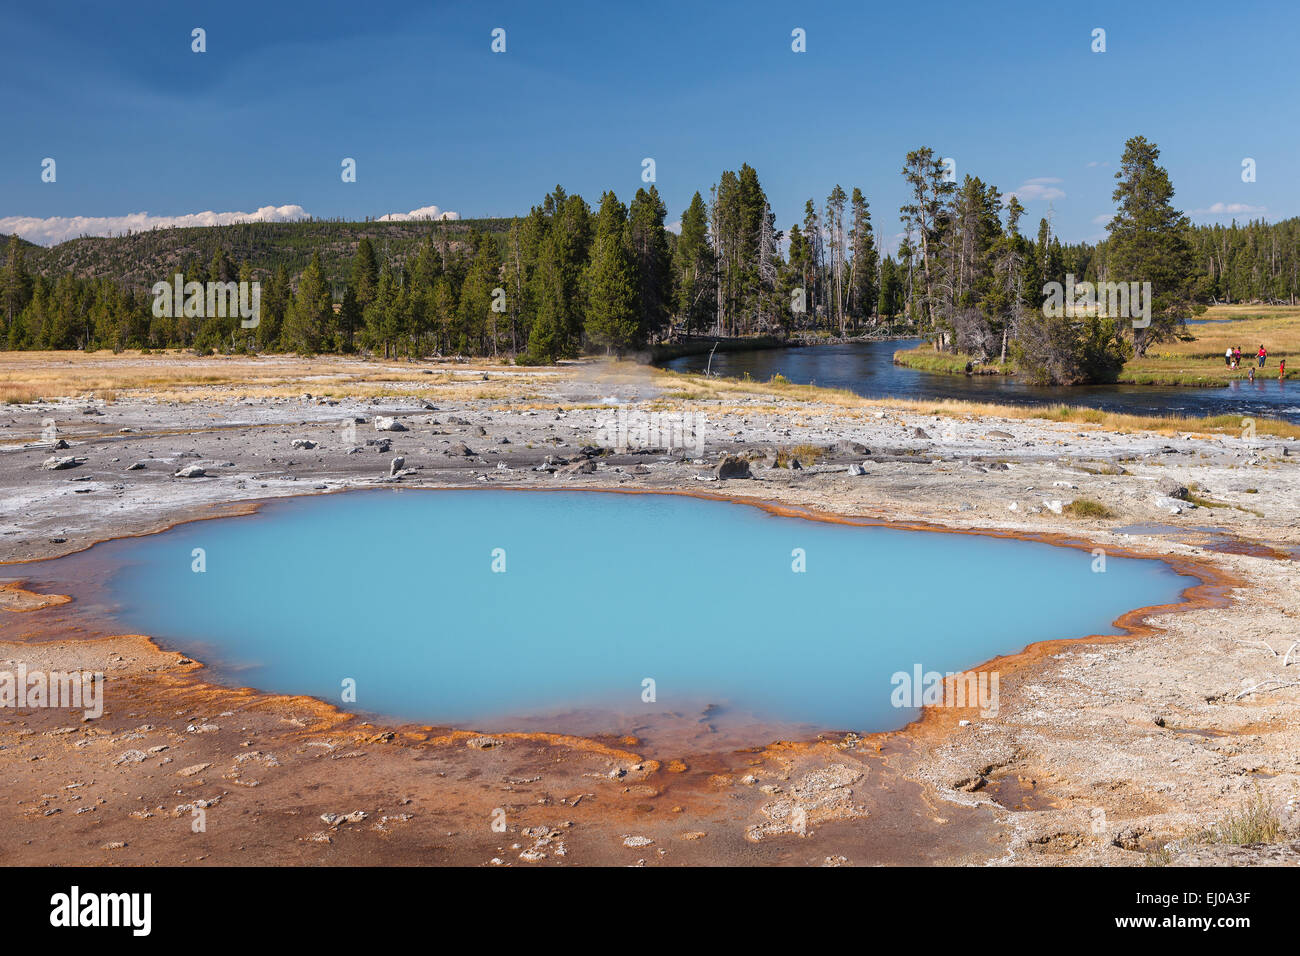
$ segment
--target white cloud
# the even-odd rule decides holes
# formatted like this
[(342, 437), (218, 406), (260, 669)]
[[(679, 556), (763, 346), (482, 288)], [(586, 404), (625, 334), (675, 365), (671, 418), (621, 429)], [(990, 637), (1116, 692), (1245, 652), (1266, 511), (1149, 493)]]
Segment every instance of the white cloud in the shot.
[(1035, 177), (1027, 180), (1015, 189), (1002, 195), (1002, 199), (1004, 203), (1008, 202), (1013, 195), (1022, 201), (1049, 200), (1065, 198), (1066, 193), (1056, 185), (1063, 181), (1053, 177)]
[(1109, 167), (1110, 163), (1106, 161), (1090, 161), (1086, 164), (1088, 168)]
[(263, 206), (252, 213), (208, 211), (177, 216), (151, 216), (147, 211), (112, 217), (14, 217), (0, 218), (0, 234), (15, 233), (31, 242), (48, 246), (81, 236), (106, 236), (145, 231), (157, 228), (211, 226), (243, 222), (286, 222), (308, 218), (309, 214), (299, 205)]
[(448, 211), (442, 211), (436, 204), (412, 210), (406, 213), (390, 213), (380, 217), (377, 221), (388, 222), (422, 220), (456, 220), (460, 218), (458, 212)]
[(1230, 203), (1216, 202), (1207, 208), (1191, 210), (1193, 215), (1207, 215), (1212, 216), (1241, 214), (1246, 213), (1263, 213), (1267, 211), (1265, 207), (1239, 203)]
[(1103, 213), (1092, 218), (1091, 222), (1096, 225), (1106, 226), (1113, 218), (1115, 213)]
[(673, 233), (680, 236), (682, 227), (681, 219), (667, 224), (665, 226), (666, 231)]

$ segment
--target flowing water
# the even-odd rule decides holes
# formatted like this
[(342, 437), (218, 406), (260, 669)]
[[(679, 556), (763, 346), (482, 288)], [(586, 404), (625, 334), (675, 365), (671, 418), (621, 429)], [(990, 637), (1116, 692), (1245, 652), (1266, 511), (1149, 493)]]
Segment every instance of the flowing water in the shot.
[[(1300, 424), (1300, 382), (1279, 382), (1274, 358), (1252, 384), (1244, 380), (1219, 388), (1113, 385), (1062, 387), (1036, 387), (1006, 376), (959, 376), (925, 372), (893, 365), (893, 352), (922, 344), (920, 338), (713, 354), (711, 373), (731, 377), (747, 375), (764, 382), (778, 373), (794, 383), (844, 389), (869, 398), (948, 399), (1015, 405), (1079, 405), (1127, 414), (1161, 416), (1198, 416), (1231, 415), (1278, 418)], [(703, 372), (709, 365), (709, 355), (680, 356), (663, 364), (676, 371)]]

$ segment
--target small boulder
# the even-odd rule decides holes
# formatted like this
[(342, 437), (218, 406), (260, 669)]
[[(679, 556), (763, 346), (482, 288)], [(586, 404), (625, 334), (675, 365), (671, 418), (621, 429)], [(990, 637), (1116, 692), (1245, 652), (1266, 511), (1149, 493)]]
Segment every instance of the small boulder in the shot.
[(402, 432), (408, 429), (394, 417), (377, 416), (375, 419), (375, 426), (376, 430), (383, 431)]
[(69, 456), (57, 456), (46, 459), (41, 467), (45, 470), (62, 470), (79, 466), (84, 463), (88, 459)]
[(837, 453), (847, 455), (862, 456), (871, 455), (870, 449), (864, 445), (858, 442), (845, 439), (841, 439), (835, 444), (834, 449)]
[(850, 465), (847, 470), (847, 474), (855, 477), (867, 475), (867, 469), (861, 464), (854, 463)]
[(204, 477), (206, 474), (205, 469), (197, 465), (189, 465), (175, 472), (174, 477), (181, 478), (193, 478)]
[(734, 456), (727, 456), (714, 468), (714, 476), (719, 480), (751, 478), (750, 464), (747, 459)]
[(451, 444), (447, 450), (448, 455), (463, 457), (472, 457), (475, 453), (464, 443), (458, 442)]
[(305, 439), (294, 439), (291, 443), (291, 447), (296, 450), (301, 449), (309, 450), (317, 447), (317, 442)]
[(390, 464), (389, 476), (395, 476), (405, 467), (405, 458), (402, 456), (398, 456), (393, 458)]
[(1157, 484), (1157, 488), (1160, 494), (1164, 497), (1187, 501), (1190, 497), (1188, 488), (1184, 486), (1176, 480), (1171, 478), (1161, 478)]

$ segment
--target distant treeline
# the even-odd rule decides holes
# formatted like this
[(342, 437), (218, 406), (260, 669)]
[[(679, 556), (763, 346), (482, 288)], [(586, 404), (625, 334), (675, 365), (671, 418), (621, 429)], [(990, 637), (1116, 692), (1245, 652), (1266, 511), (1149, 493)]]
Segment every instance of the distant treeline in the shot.
[[(906, 236), (896, 256), (880, 256), (866, 197), (835, 185), (822, 205), (809, 198), (802, 221), (779, 231), (755, 169), (724, 172), (705, 198), (697, 191), (673, 232), (666, 228), (667, 211), (654, 185), (639, 189), (627, 205), (607, 191), (595, 208), (558, 186), (526, 215), (514, 219), (387, 223), (255, 223), (79, 239), (45, 250), (11, 236), (0, 263), (0, 345), (10, 349), (189, 348), (225, 351), (372, 352), (388, 356), (503, 355), (544, 363), (594, 349), (622, 353), (683, 333), (738, 335), (825, 332), (847, 336), (902, 317), (927, 332), (939, 347), (988, 359), (1013, 355), (1036, 378), (1066, 382), (1110, 378), (1128, 354), (1180, 333), (1183, 320), (1211, 302), (1295, 302), (1300, 289), (1300, 220), (1194, 227), (1172, 205), (1173, 190), (1153, 144), (1138, 136), (1126, 143), (1114, 197), (1118, 208), (1105, 242), (1062, 244), (1043, 219), (1033, 240), (1019, 232), (1024, 208), (975, 176), (956, 183), (930, 148), (909, 152), (902, 170), (912, 195), (899, 212)], [(177, 272), (192, 282), (261, 281), (261, 313), (257, 328), (241, 329), (238, 317), (154, 316), (152, 287)], [(1069, 274), (1079, 281), (1153, 283), (1152, 323), (1139, 330), (1118, 316), (1045, 317), (1042, 287)]]

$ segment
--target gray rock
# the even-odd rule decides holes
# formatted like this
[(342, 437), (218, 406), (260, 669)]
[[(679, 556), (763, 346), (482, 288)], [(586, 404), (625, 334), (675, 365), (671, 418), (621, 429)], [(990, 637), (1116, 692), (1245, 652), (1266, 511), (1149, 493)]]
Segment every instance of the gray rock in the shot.
[(447, 453), (452, 456), (471, 457), (475, 455), (475, 452), (463, 443), (457, 442), (449, 446)]
[(837, 442), (834, 447), (836, 452), (841, 454), (859, 456), (866, 456), (871, 454), (870, 449), (859, 442), (844, 439)]
[(175, 472), (174, 477), (181, 478), (191, 478), (204, 477), (206, 474), (205, 469), (197, 465), (189, 465)]
[(130, 471), (139, 470), (143, 470), (147, 467), (144, 461), (138, 461), (128, 466), (126, 470)]
[(919, 427), (914, 429), (914, 437), (920, 439), (929, 439), (932, 437), (923, 429)]
[(854, 463), (850, 465), (847, 470), (847, 474), (851, 476), (862, 476), (867, 474), (866, 468), (861, 464)]
[(395, 476), (405, 467), (405, 458), (402, 456), (398, 456), (393, 458), (390, 464), (389, 476)]
[(47, 458), (42, 465), (43, 470), (62, 470), (79, 466), (84, 463), (88, 459), (69, 456), (56, 457)]
[(305, 439), (294, 439), (291, 443), (291, 447), (294, 449), (304, 449), (309, 450), (317, 447), (317, 442)]
[(750, 462), (746, 459), (734, 456), (727, 456), (714, 468), (714, 475), (718, 480), (737, 479), (751, 479)]
[(1176, 480), (1171, 478), (1161, 478), (1157, 484), (1157, 488), (1160, 494), (1165, 497), (1187, 501), (1190, 497), (1188, 489)]
[(407, 431), (407, 428), (394, 417), (389, 417), (377, 416), (375, 419), (375, 429), (381, 431), (387, 431), (400, 432)]

